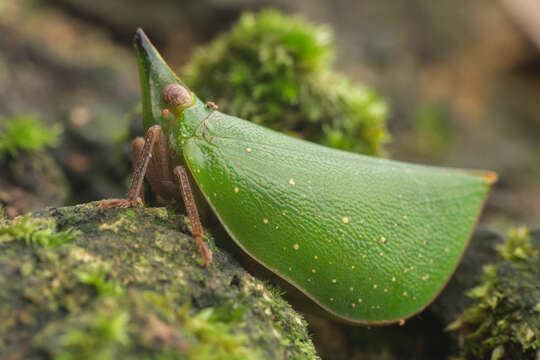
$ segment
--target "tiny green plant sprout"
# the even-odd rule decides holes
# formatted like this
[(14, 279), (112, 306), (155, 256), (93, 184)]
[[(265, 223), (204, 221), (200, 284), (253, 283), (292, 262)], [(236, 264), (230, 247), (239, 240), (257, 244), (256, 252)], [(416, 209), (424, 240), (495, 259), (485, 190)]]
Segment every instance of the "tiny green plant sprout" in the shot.
[(205, 266), (211, 265), (211, 253), (202, 240), (202, 231), (190, 185), (191, 180), (232, 239), (247, 253), (261, 264), (293, 285), (333, 316), (347, 322), (366, 325), (400, 323), (424, 309), (441, 291), (454, 271), (465, 249), (490, 187), (497, 177), (495, 173), (430, 167), (374, 158), (328, 148), (284, 135), (236, 117), (220, 113), (214, 103), (201, 101), (171, 70), (140, 28), (135, 36), (143, 98), (143, 120), (147, 138), (133, 140), (133, 151), (136, 162), (132, 184), (126, 199), (110, 199), (102, 202), (102, 208), (134, 206), (142, 201), (141, 188), (145, 176), (158, 196), (164, 199), (182, 198)]

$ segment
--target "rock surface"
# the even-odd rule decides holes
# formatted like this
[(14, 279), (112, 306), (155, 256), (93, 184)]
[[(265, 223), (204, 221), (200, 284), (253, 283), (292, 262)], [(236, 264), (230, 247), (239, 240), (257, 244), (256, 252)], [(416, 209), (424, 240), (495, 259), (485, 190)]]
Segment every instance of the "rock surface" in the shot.
[(23, 218), (0, 222), (0, 359), (40, 358), (85, 359), (119, 358), (200, 359), (318, 359), (306, 329), (306, 322), (270, 287), (245, 272), (229, 255), (215, 247), (212, 239), (206, 239), (214, 253), (214, 261), (210, 268), (200, 267), (200, 257), (183, 216), (172, 213), (163, 208), (138, 208), (123, 210), (111, 209), (100, 215), (97, 204), (85, 204), (72, 207), (50, 208)]

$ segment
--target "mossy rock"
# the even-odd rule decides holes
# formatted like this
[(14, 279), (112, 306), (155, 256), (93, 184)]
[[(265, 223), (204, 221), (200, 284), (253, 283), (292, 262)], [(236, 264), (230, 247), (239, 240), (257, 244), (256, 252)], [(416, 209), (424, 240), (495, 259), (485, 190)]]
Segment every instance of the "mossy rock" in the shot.
[(52, 156), (48, 148), (57, 146), (63, 129), (58, 125), (47, 127), (36, 117), (31, 115), (20, 115), (7, 118), (0, 116), (0, 208), (3, 208), (8, 216), (13, 217), (29, 211), (40, 209), (46, 206), (52, 206), (64, 204), (68, 196), (69, 192), (67, 181), (61, 169)]
[(494, 360), (507, 359), (512, 360), (539, 359), (540, 353), (540, 230), (530, 232), (525, 228), (519, 228), (511, 231), (502, 244), (497, 245), (499, 256), (493, 264), (484, 266), (483, 281), (467, 293), (474, 301), (455, 322), (448, 326), (448, 330), (459, 330), (461, 349), (460, 359), (489, 359)]
[(209, 268), (201, 267), (199, 254), (184, 217), (162, 208), (138, 208), (123, 210), (111, 209), (100, 215), (97, 204), (86, 204), (73, 207), (51, 208), (26, 217), (0, 223), (0, 358), (5, 359), (301, 359), (317, 359), (303, 319), (271, 288), (247, 273), (227, 254), (214, 246), (212, 239), (206, 239), (214, 253), (214, 261)]

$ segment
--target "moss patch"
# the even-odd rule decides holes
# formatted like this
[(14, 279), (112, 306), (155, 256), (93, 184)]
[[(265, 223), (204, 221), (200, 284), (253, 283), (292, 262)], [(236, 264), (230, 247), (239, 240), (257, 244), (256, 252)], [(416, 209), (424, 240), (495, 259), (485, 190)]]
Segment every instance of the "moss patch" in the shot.
[(56, 231), (56, 223), (48, 219), (32, 219), (28, 216), (23, 217), (19, 217), (10, 222), (0, 223), (0, 243), (15, 241), (23, 241), (27, 245), (39, 245), (45, 247), (56, 247), (71, 240), (81, 233), (70, 229), (63, 231)]
[(257, 14), (245, 13), (230, 31), (220, 36), (208, 45), (197, 50), (184, 71), (186, 83), (203, 99), (213, 101), (220, 106), (220, 110), (280, 131), (333, 147), (370, 154), (380, 154), (386, 137), (386, 126), (387, 104), (371, 89), (364, 85), (351, 83), (347, 78), (331, 69), (330, 65), (334, 55), (334, 43), (332, 33), (328, 27), (314, 25), (299, 17), (287, 16), (273, 10), (267, 10)]
[(530, 233), (526, 228), (519, 228), (511, 231), (504, 243), (497, 248), (501, 259), (493, 265), (489, 265), (484, 268), (484, 278), (483, 283), (467, 292), (469, 296), (475, 300), (474, 304), (467, 308), (460, 318), (449, 326), (449, 330), (459, 330), (462, 344), (461, 358), (466, 359), (537, 359), (537, 350), (540, 345), (540, 258), (538, 250), (540, 249), (540, 231)]
[[(316, 359), (315, 351), (306, 330), (306, 322), (270, 288), (248, 274), (228, 255), (218, 249), (209, 241), (215, 256), (211, 268), (201, 268), (198, 250), (191, 236), (186, 235), (187, 227), (184, 217), (161, 208), (111, 209), (100, 215), (95, 204), (87, 204), (74, 207), (52, 209), (33, 215), (25, 221), (51, 224), (57, 233), (73, 229), (81, 233), (55, 247), (28, 246), (25, 241), (0, 241), (0, 358), (104, 359), (108, 358), (139, 359)], [(4, 226), (18, 226), (18, 221)]]
[(57, 144), (59, 140), (59, 136), (62, 132), (60, 125), (56, 125), (50, 128), (46, 128), (36, 117), (22, 115), (6, 119), (0, 118), (3, 125), (0, 129), (0, 160), (7, 154), (15, 157), (19, 152), (24, 150), (31, 151), (41, 150), (47, 146), (53, 146)]

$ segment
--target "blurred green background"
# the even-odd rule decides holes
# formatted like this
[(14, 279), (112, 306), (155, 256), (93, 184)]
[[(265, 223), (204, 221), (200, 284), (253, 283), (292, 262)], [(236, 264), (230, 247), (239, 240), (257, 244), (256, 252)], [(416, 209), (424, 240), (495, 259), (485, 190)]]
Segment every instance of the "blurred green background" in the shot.
[[(141, 133), (138, 74), (131, 38), (137, 26), (143, 28), (172, 67), (204, 98), (216, 102), (222, 109), (290, 134), (340, 148), (407, 161), (446, 166), (496, 170), (500, 176), (480, 223), (502, 230), (516, 224), (537, 225), (540, 220), (540, 32), (534, 24), (540, 22), (540, 5), (530, 7), (535, 1), (458, 0), (437, 2), (426, 0), (308, 0), (302, 1), (268, 0), (154, 0), (0, 0), (0, 203), (9, 217), (46, 206), (70, 204), (121, 196), (126, 192), (130, 166), (129, 141)], [(324, 358), (351, 359), (398, 359), (390, 349), (370, 354), (361, 343), (351, 347), (354, 330), (345, 330), (339, 325), (313, 317), (314, 340)], [(420, 336), (415, 341), (406, 340), (407, 358), (431, 358), (424, 352), (426, 337)], [(285, 18), (272, 11), (254, 25), (254, 15), (241, 15), (270, 8), (299, 17)], [(369, 343), (369, 333), (362, 333), (363, 341)]]

